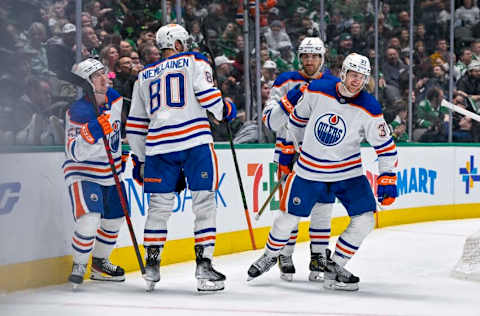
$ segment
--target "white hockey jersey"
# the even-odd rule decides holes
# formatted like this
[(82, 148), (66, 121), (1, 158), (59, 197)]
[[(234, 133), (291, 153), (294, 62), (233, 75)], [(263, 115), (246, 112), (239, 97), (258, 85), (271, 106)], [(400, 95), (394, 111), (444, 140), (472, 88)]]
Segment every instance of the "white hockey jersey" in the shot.
[(206, 110), (211, 111), (217, 120), (222, 120), (224, 106), (221, 93), (214, 85), (211, 67), (206, 57), (200, 53), (186, 52), (171, 56), (147, 67), (139, 73), (133, 92), (131, 107), (126, 126), (127, 137), (132, 150), (141, 161), (145, 161), (145, 155), (150, 156), (163, 153), (174, 152), (213, 142)]
[[(282, 146), (291, 145), (291, 143), (287, 143), (286, 138), (286, 127), (291, 109), (289, 109), (282, 104), (281, 100), (287, 93), (290, 89), (294, 88), (298, 84), (302, 85), (307, 84), (314, 79), (305, 76), (302, 72), (295, 71), (281, 73), (274, 82), (273, 86), (270, 93), (270, 96), (263, 111), (263, 115), (262, 119), (266, 127), (276, 133), (276, 140), (274, 156), (274, 161), (278, 162), (279, 153), (281, 152)], [(340, 80), (328, 73), (321, 73), (316, 79), (324, 78), (322, 79)]]
[(293, 171), (303, 178), (316, 181), (333, 182), (359, 176), (363, 174), (360, 150), (360, 145), (364, 137), (374, 148), (378, 157), (380, 173), (392, 172), (397, 163), (397, 154), (396, 147), (387, 124), (384, 120), (380, 105), (373, 96), (365, 91), (360, 92), (358, 96), (348, 99), (341, 97), (337, 91), (338, 83), (327, 80), (316, 80), (311, 82), (291, 114), (287, 127), (287, 141), (292, 141), (294, 136), (298, 141), (303, 140), (299, 158)]
[[(78, 181), (90, 181), (107, 186), (115, 184), (104, 146), (103, 139), (99, 139), (96, 143), (92, 144), (88, 143), (80, 134), (80, 130), (82, 126), (97, 117), (93, 104), (86, 99), (82, 98), (71, 105), (70, 109), (66, 112), (66, 140), (65, 144), (66, 159), (63, 165), (64, 174), (67, 185), (71, 184)], [(109, 113), (113, 132), (107, 135), (107, 139), (109, 143), (117, 172), (121, 180), (122, 168), (122, 163), (121, 156), (122, 152), (121, 143), (121, 114), (123, 103), (123, 99), (118, 92), (111, 88), (108, 88), (106, 96), (106, 105), (100, 109), (100, 113)]]

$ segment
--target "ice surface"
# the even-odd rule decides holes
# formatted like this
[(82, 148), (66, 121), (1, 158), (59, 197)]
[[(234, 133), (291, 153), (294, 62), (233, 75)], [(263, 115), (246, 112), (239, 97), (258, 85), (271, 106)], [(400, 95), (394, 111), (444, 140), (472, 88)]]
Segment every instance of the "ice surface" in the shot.
[(345, 316), (416, 315), (480, 315), (480, 283), (453, 279), (448, 275), (462, 254), (464, 239), (480, 227), (480, 219), (455, 221), (444, 221), (392, 227), (376, 230), (369, 235), (354, 258), (350, 261), (347, 268), (360, 277), (360, 290), (354, 293), (324, 290), (321, 284), (308, 282), (309, 243), (298, 244), (294, 256), (297, 272), (292, 283), (280, 280), (277, 266), (250, 283), (246, 282), (248, 266), (261, 255), (262, 250), (252, 251), (214, 258), (214, 266), (227, 276), (225, 291), (214, 293), (197, 293), (194, 275), (195, 267), (194, 262), (172, 265), (160, 268), (162, 278), (154, 292), (146, 293), (144, 281), (138, 273), (128, 273), (126, 283), (108, 283), (88, 280), (74, 293), (69, 284), (13, 293), (0, 296), (0, 316), (77, 315), (87, 316), (102, 315), (127, 316), (134, 315), (211, 315), (325, 315)]

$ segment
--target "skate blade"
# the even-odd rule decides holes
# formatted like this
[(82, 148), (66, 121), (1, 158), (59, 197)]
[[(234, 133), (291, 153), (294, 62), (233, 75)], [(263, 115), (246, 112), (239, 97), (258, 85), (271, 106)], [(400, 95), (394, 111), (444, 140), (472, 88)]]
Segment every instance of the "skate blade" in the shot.
[(79, 284), (73, 283), (71, 283), (72, 286), (72, 290), (75, 291), (79, 288)]
[(224, 290), (225, 286), (223, 281), (212, 281), (205, 279), (198, 279), (197, 282), (197, 290), (200, 292), (212, 292)]
[(280, 276), (281, 279), (289, 282), (293, 281), (293, 274), (291, 273), (281, 273)]
[(359, 289), (358, 283), (348, 283), (338, 282), (334, 280), (325, 280), (323, 285), (324, 289), (331, 290), (353, 291), (358, 291)]
[(314, 282), (324, 282), (324, 277), (323, 272), (315, 271), (311, 271), (309, 275), (309, 281)]
[(111, 276), (106, 274), (95, 272), (92, 271), (90, 278), (92, 280), (99, 281), (118, 282), (123, 282), (125, 281), (125, 277), (124, 275), (120, 276)]
[(150, 281), (146, 281), (146, 292), (152, 292), (155, 288), (155, 286), (157, 282)]

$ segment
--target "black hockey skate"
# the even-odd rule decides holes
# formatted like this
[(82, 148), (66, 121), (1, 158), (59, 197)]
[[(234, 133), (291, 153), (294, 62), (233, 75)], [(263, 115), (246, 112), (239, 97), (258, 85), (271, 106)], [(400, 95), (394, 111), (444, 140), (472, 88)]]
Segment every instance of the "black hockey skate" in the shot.
[(333, 290), (356, 291), (359, 289), (358, 283), (360, 279), (344, 268), (335, 262), (328, 256), (326, 264), (324, 275), (324, 282), (323, 287), (326, 289)]
[(72, 272), (68, 279), (72, 284), (73, 285), (73, 289), (76, 289), (79, 285), (83, 283), (84, 275), (86, 270), (87, 264), (85, 264), (73, 263), (72, 270)]
[(280, 254), (278, 258), (278, 263), (280, 271), (280, 278), (286, 281), (292, 281), (293, 279), (293, 274), (295, 274), (295, 267), (293, 263), (292, 256), (288, 256)]
[(125, 273), (124, 269), (119, 266), (115, 265), (110, 262), (108, 258), (97, 258), (93, 257), (92, 260), (91, 272), (90, 279), (93, 280), (104, 281), (121, 282), (125, 281)]
[(326, 261), (327, 261), (326, 257), (330, 257), (330, 250), (326, 248), (326, 256), (325, 256), (321, 253), (314, 253), (312, 250), (312, 245), (310, 245), (311, 253), (311, 259), (309, 267), (310, 271), (309, 278), (310, 281), (315, 282), (323, 282), (324, 280), (324, 272), (326, 265)]
[(215, 270), (212, 265), (211, 260), (208, 258), (203, 257), (204, 247), (200, 245), (197, 245), (194, 247), (196, 256), (196, 267), (195, 276), (197, 280), (197, 291), (218, 291), (224, 289), (224, 283), (226, 279), (225, 275)]
[(277, 257), (272, 256), (264, 253), (264, 254), (251, 265), (248, 271), (248, 276), (247, 281), (249, 281), (259, 276), (270, 269), (273, 265), (275, 265), (277, 261)]
[(145, 279), (147, 286), (147, 292), (153, 291), (156, 283), (160, 281), (160, 270), (159, 272), (160, 264), (160, 257), (159, 259), (160, 251), (160, 247), (145, 247), (147, 255), (146, 262), (144, 279)]

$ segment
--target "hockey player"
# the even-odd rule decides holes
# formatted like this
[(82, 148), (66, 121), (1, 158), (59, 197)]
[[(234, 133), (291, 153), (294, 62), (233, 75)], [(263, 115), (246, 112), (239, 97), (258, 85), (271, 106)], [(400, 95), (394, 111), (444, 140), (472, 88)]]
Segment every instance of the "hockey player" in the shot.
[(182, 26), (175, 24), (162, 26), (156, 33), (156, 41), (162, 52), (163, 59), (146, 67), (138, 76), (134, 89), (131, 108), (127, 124), (127, 137), (137, 161), (133, 172), (134, 178), (143, 183), (145, 192), (152, 193), (144, 233), (144, 246), (146, 250), (146, 272), (147, 290), (152, 290), (160, 278), (159, 270), (162, 250), (167, 236), (167, 222), (174, 207), (176, 184), (183, 170), (192, 194), (193, 212), (195, 216), (194, 227), (197, 287), (198, 291), (215, 291), (224, 289), (225, 276), (211, 267), (216, 235), (216, 212), (215, 191), (218, 186), (218, 161), (213, 146), (213, 141), (207, 116), (207, 110), (213, 114), (217, 120), (232, 120), (236, 115), (235, 105), (223, 101), (220, 90), (214, 87), (212, 70), (205, 55), (188, 51), (190, 36)]
[(124, 217), (111, 169), (109, 164), (102, 137), (106, 135), (115, 162), (116, 170), (120, 177), (122, 172), (120, 128), (121, 114), (123, 99), (117, 92), (107, 86), (107, 78), (104, 65), (95, 59), (87, 59), (73, 66), (72, 72), (88, 82), (93, 87), (95, 101), (85, 96), (72, 104), (66, 115), (66, 159), (63, 165), (64, 174), (73, 209), (74, 218), (76, 222), (72, 240), (73, 254), (73, 267), (69, 280), (75, 287), (82, 283), (90, 253), (93, 255), (91, 271), (91, 279), (95, 280), (116, 281), (125, 281), (124, 271), (121, 267), (114, 265), (109, 261), (110, 254), (116, 242)]
[[(282, 152), (294, 151), (293, 142), (286, 142), (286, 128), (289, 116), (308, 83), (316, 79), (332, 80), (338, 83), (339, 79), (327, 73), (322, 73), (322, 68), (325, 58), (326, 51), (323, 41), (317, 37), (306, 37), (299, 46), (297, 54), (302, 66), (302, 70), (281, 73), (275, 81), (268, 101), (263, 113), (264, 124), (270, 129), (275, 132), (277, 136), (274, 157), (274, 161), (278, 163), (278, 155)], [(333, 204), (316, 203), (312, 211), (309, 232), (311, 244), (310, 245), (311, 255), (309, 281), (322, 281), (325, 258), (325, 251), (329, 245), (331, 215)], [(295, 272), (292, 256), (295, 246), (299, 227), (295, 227), (290, 236), (289, 240), (280, 252), (278, 263), (282, 279), (291, 281)], [(285, 177), (285, 173), (279, 167), (279, 178)], [(280, 197), (282, 194), (282, 189), (280, 189)]]
[[(381, 111), (381, 107), (374, 97), (363, 90), (371, 72), (368, 57), (353, 53), (347, 56), (343, 63), (341, 73), (341, 82), (322, 80), (315, 80), (308, 87), (289, 117), (287, 140), (303, 140), (299, 158), (292, 172), (288, 176), (280, 207), (283, 212), (275, 220), (269, 235), (264, 254), (248, 269), (249, 279), (257, 277), (269, 269), (275, 264), (279, 251), (287, 242), (292, 228), (296, 226), (300, 218), (309, 216), (315, 203), (332, 203), (336, 196), (346, 209), (350, 217), (349, 227), (339, 236), (333, 256), (328, 249), (324, 278), (324, 288), (339, 290), (358, 290), (359, 279), (343, 267), (359, 248), (363, 240), (374, 227), (374, 217), (373, 212), (376, 208), (376, 203), (367, 179), (363, 174), (360, 152), (360, 143), (364, 137), (374, 148), (377, 154), (379, 163), (379, 171), (377, 195), (380, 203), (385, 206), (393, 203), (397, 195), (396, 176), (393, 170), (397, 162), (397, 154), (395, 145)], [(279, 159), (280, 166), (287, 166), (293, 158), (292, 154), (281, 153)]]

